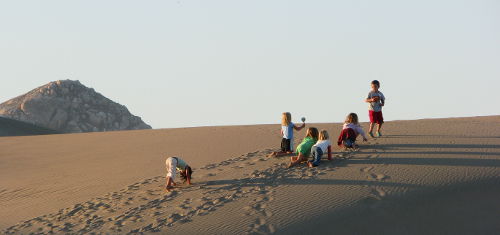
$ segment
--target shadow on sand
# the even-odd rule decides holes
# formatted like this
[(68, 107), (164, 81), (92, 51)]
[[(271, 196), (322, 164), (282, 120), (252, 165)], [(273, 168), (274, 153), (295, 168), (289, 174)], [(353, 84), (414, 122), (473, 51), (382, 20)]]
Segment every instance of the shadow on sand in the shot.
[(456, 135), (384, 135), (383, 138), (458, 138), (477, 139), (491, 139), (500, 138), (500, 136), (474, 136)]

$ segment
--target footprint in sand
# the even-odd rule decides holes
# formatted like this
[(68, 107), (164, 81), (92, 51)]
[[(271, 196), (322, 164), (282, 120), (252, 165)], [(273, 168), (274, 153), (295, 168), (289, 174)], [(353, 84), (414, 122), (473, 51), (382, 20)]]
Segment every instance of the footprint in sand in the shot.
[(376, 179), (379, 180), (384, 180), (388, 178), (390, 178), (386, 175), (382, 174), (376, 174)]
[(368, 179), (373, 179), (381, 181), (386, 179), (390, 178), (389, 176), (382, 174), (373, 173), (368, 175)]
[(384, 198), (387, 194), (384, 190), (379, 188), (374, 188), (376, 189), (372, 189), (372, 194), (380, 198)]
[(216, 167), (216, 164), (210, 164), (206, 165), (202, 167), (199, 168), (201, 169), (212, 169)]
[(369, 174), (368, 173), (367, 178), (372, 180), (376, 179), (376, 175), (374, 174)]
[(341, 157), (339, 158), (347, 156), (349, 154), (345, 152), (340, 152), (342, 153), (336, 154), (336, 157)]
[(375, 159), (380, 157), (381, 156), (377, 154), (375, 155), (369, 155), (368, 154), (367, 159)]
[(359, 170), (366, 173), (367, 173), (371, 171), (374, 167), (372, 166), (368, 167), (364, 167)]
[(167, 219), (167, 223), (170, 223), (171, 224), (183, 218), (184, 216), (181, 215), (177, 213), (172, 213), (174, 214), (169, 215)]
[(265, 218), (257, 218), (254, 223), (249, 226), (249, 230), (246, 232), (249, 234), (266, 234), (275, 233), (276, 231), (273, 225), (268, 224)]
[(131, 185), (126, 188), (129, 190), (134, 190), (132, 191), (139, 190), (139, 186), (137, 185)]
[(269, 159), (263, 158), (259, 158), (252, 160), (255, 162), (263, 161), (267, 161)]

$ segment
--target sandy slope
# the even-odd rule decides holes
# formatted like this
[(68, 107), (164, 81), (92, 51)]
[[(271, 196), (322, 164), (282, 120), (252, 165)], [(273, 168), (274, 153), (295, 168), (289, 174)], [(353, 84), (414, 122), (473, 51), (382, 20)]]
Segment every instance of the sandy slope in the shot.
[[(288, 158), (270, 158), (266, 156), (280, 143), (276, 125), (233, 127), (215, 127), (32, 137), (0, 138), (0, 207), (1, 228), (10, 228), (6, 232), (20, 233), (37, 232), (103, 233), (156, 232), (203, 234), (278, 233), (299, 234), (303, 233), (376, 234), (426, 233), (443, 234), (493, 234), (500, 231), (498, 215), (500, 211), (500, 116), (486, 117), (387, 122), (385, 129), (386, 135), (363, 144), (358, 152), (336, 152), (336, 159), (313, 169), (300, 166), (289, 169), (283, 168)], [(172, 192), (164, 192), (164, 156), (180, 154), (196, 168), (193, 186), (180, 188)], [(338, 135), (340, 124), (321, 124), (316, 126), (328, 129), (333, 137)], [(302, 132), (296, 135), (296, 141), (303, 136)]]

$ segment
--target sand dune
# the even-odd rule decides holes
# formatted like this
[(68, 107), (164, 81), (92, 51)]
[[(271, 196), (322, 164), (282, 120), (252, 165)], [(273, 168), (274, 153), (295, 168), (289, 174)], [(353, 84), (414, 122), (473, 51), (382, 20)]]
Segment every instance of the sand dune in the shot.
[[(500, 179), (500, 116), (442, 119), (387, 122), (384, 128), (384, 136), (361, 144), (360, 150), (345, 152), (335, 148), (335, 159), (312, 169), (303, 165), (289, 169), (284, 167), (289, 160), (285, 157), (275, 158), (266, 156), (278, 147), (280, 140), (278, 125), (191, 128), (25, 137), (0, 137), (0, 228), (6, 233), (70, 233), (75, 234), (98, 233), (153, 233), (157, 232), (203, 234), (304, 234), (354, 234), (494, 234), (500, 231), (499, 211)], [(164, 159), (173, 155), (182, 155), (195, 169), (194, 186), (182, 186), (171, 192), (164, 191)], [(340, 130), (340, 124), (310, 124), (326, 129), (335, 137)], [(303, 130), (296, 135), (296, 143), (305, 134)]]

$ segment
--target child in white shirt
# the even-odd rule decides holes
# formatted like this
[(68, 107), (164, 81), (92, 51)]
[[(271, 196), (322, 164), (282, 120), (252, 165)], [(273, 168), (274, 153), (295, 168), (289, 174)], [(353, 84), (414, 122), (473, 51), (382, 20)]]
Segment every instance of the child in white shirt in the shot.
[(319, 135), (319, 138), (315, 145), (312, 146), (311, 152), (313, 159), (313, 160), (308, 161), (308, 166), (311, 167), (315, 167), (319, 165), (320, 163), (321, 158), (324, 153), (328, 152), (328, 160), (331, 160), (332, 156), (331, 147), (331, 141), (329, 140), (329, 136), (327, 131), (326, 130), (322, 130)]

